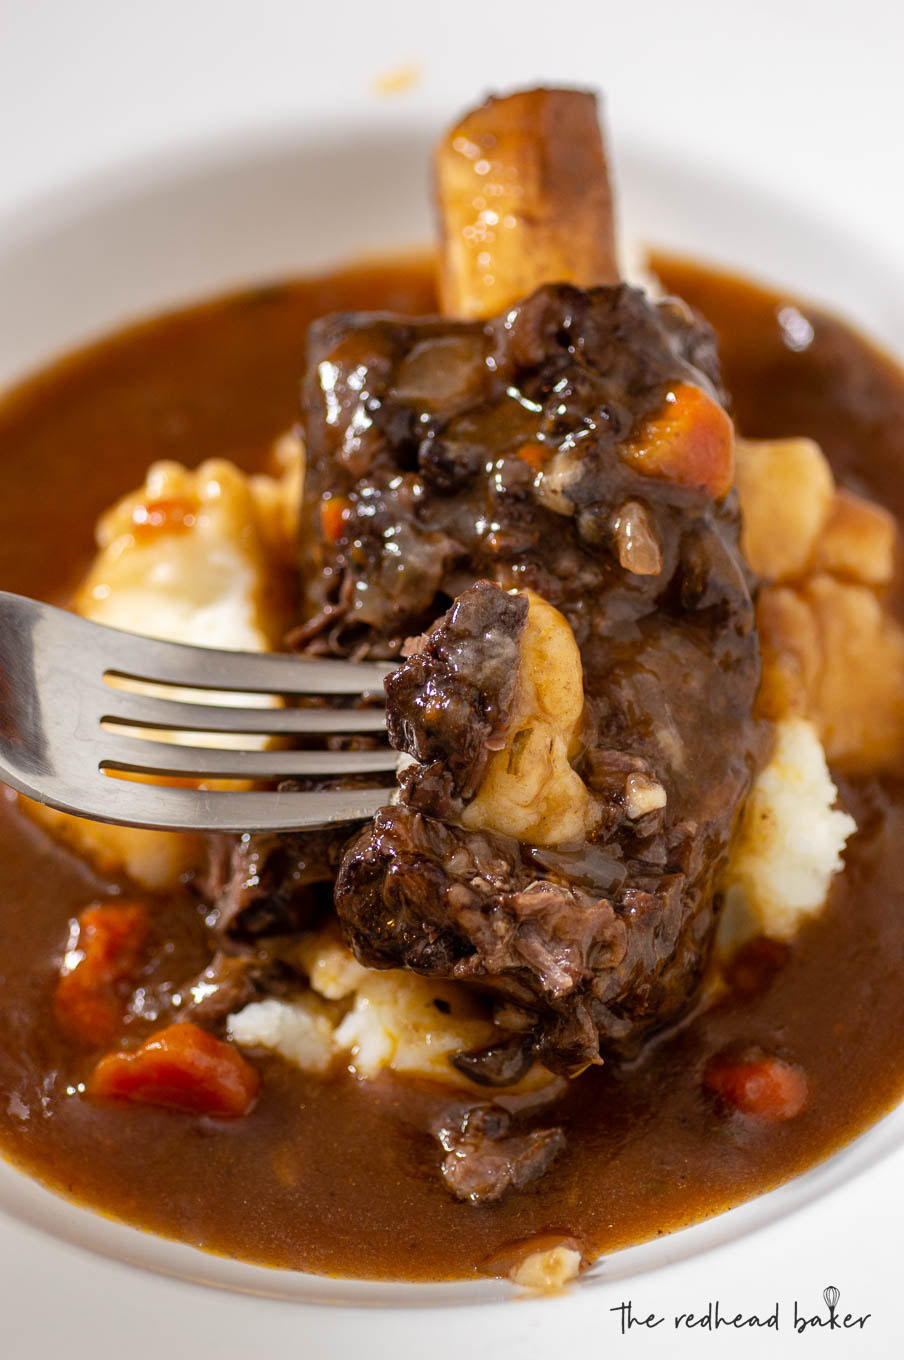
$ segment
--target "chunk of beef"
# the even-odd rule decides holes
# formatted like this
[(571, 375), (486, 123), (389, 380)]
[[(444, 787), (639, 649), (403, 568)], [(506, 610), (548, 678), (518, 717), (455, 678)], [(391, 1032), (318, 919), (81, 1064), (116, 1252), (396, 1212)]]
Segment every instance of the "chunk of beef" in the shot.
[(454, 1054), (450, 1059), (453, 1066), (477, 1084), (492, 1087), (503, 1088), (517, 1084), (529, 1071), (535, 1059), (535, 1044), (532, 1034), (515, 1032), (504, 1036), (483, 1047)]
[(253, 950), (246, 946), (238, 946), (239, 952), (216, 951), (207, 967), (179, 989), (180, 1004), (171, 1008), (173, 1018), (182, 1021), (189, 1020), (208, 1027), (222, 1023), (229, 1014), (258, 998), (297, 992), (306, 981), (299, 970), (265, 948)]
[(537, 975), (537, 985), (551, 1002), (566, 995), (605, 960), (610, 965), (624, 958), (625, 930), (609, 903), (572, 884), (542, 877), (519, 842), (494, 833), (470, 832), (401, 806), (383, 809), (355, 841), (344, 859), (336, 884), (336, 897), (345, 928), (359, 959), (374, 967), (398, 966), (400, 939), (404, 941), (405, 963), (426, 975), (473, 976), (477, 954), (488, 977), (494, 977), (497, 988), (519, 1001), (531, 1002), (533, 984), (522, 980), (522, 974)]
[(543, 1176), (565, 1145), (564, 1132), (559, 1128), (535, 1129), (525, 1133), (510, 1133), (511, 1120), (507, 1112), (494, 1105), (482, 1105), (467, 1109), (438, 1128), (436, 1135), (446, 1155), (442, 1164), (443, 1177), (456, 1198), (476, 1203), (497, 1201), (508, 1189), (520, 1189)]
[(490, 750), (499, 748), (510, 713), (518, 676), (519, 656), (518, 641), (527, 619), (528, 603), (525, 597), (507, 594), (484, 581), (461, 595), (445, 618), (424, 637), (408, 645), (413, 655), (386, 680), (388, 729), (391, 743), (418, 761), (402, 774), (407, 802), (446, 817), (454, 816), (478, 789)]
[[(488, 323), (349, 314), (325, 318), (311, 327), (304, 397), (307, 456), (304, 528), (301, 537), (308, 620), (301, 637), (308, 649), (393, 656), (408, 636), (428, 628), (456, 595), (483, 577), (507, 587), (530, 586), (565, 613), (582, 643), (595, 620), (599, 592), (611, 593), (610, 612), (648, 603), (661, 592), (661, 579), (627, 578), (611, 548), (617, 532), (611, 518), (628, 501), (648, 508), (676, 548), (675, 519), (711, 508), (704, 496), (641, 476), (616, 454), (644, 419), (661, 408), (670, 385), (685, 381), (719, 394), (719, 376), (713, 332), (682, 303), (650, 304), (641, 292), (624, 285), (586, 290), (550, 284)], [(340, 496), (346, 509), (339, 538), (321, 533), (322, 504)], [(664, 566), (671, 578), (675, 568), (674, 549)]]
[[(694, 899), (694, 911), (687, 910), (688, 878), (684, 872), (632, 860), (621, 878), (606, 874), (607, 892), (581, 887), (591, 879), (579, 869), (581, 883), (553, 865), (544, 871), (531, 849), (496, 833), (467, 831), (401, 806), (384, 809), (349, 848), (336, 883), (336, 901), (347, 935), (358, 958), (372, 968), (406, 966), (421, 974), (475, 982), (517, 1005), (531, 1015), (531, 1046), (549, 1067), (572, 1074), (598, 1059), (600, 1051), (630, 1055), (645, 1034), (681, 1014), (702, 969), (714, 916), (712, 893)], [(666, 858), (693, 865), (680, 829)]]
[[(393, 739), (418, 762), (402, 776), (401, 806), (387, 809), (351, 843), (336, 885), (336, 906), (357, 954), (364, 963), (465, 979), (534, 1013), (537, 1047), (548, 1064), (570, 1073), (606, 1054), (629, 1057), (650, 1032), (680, 1016), (693, 1002), (706, 961), (717, 905), (714, 893), (736, 817), (762, 753), (752, 714), (760, 667), (749, 579), (739, 552), (736, 499), (707, 482), (644, 471), (635, 456), (676, 391), (720, 394), (712, 334), (679, 303), (652, 304), (633, 289), (549, 286), (489, 324), (338, 316), (314, 327), (306, 392), (310, 514), (322, 495), (341, 494), (348, 504), (339, 541), (308, 536), (310, 648), (391, 656), (478, 579), (496, 584), (479, 589), (480, 611), (499, 609), (511, 588), (530, 587), (563, 612), (580, 647), (586, 697), (577, 769), (599, 801), (594, 844), (533, 847), (452, 825), (475, 784), (498, 729), (489, 709), (505, 710), (479, 639), (478, 610), (460, 602), (388, 686)], [(450, 671), (445, 638), (458, 647), (463, 667)], [(516, 636), (502, 628), (506, 657)]]
[(206, 968), (182, 988), (183, 1003), (178, 1012), (178, 1019), (192, 1021), (201, 1025), (210, 1025), (221, 1021), (229, 1013), (240, 1009), (258, 994), (255, 977), (255, 962), (249, 954), (231, 955), (217, 949)]
[(269, 936), (294, 933), (314, 925), (330, 904), (332, 884), (345, 838), (329, 832), (245, 835), (238, 837), (209, 837), (208, 868), (198, 887), (216, 907), (215, 930), (234, 949), (236, 945)]

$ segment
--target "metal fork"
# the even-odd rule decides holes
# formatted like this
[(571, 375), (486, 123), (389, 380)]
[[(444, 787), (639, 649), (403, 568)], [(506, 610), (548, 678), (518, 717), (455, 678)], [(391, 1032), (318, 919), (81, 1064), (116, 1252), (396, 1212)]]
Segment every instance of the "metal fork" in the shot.
[[(66, 611), (10, 593), (0, 592), (0, 779), (31, 798), (64, 811), (102, 821), (158, 829), (246, 832), (312, 828), (366, 819), (389, 801), (398, 754), (383, 742), (377, 750), (228, 749), (184, 742), (199, 734), (317, 738), (361, 734), (385, 736), (386, 722), (383, 707), (253, 707), (251, 696), (381, 696), (389, 665), (303, 658), (295, 655), (232, 652), (160, 641), (87, 621)], [(369, 775), (384, 787), (313, 790), (209, 790), (149, 783), (114, 777), (122, 774), (267, 781)], [(182, 698), (132, 691), (123, 684), (228, 692), (231, 704), (187, 702)], [(140, 729), (180, 732), (180, 745), (153, 739)]]

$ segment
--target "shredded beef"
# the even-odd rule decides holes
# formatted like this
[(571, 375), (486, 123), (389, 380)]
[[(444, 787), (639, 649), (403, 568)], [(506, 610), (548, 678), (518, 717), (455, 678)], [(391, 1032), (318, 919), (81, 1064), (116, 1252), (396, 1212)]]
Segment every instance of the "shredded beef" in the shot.
[(232, 947), (267, 936), (291, 934), (315, 925), (331, 903), (331, 887), (342, 850), (342, 841), (330, 832), (245, 835), (238, 837), (209, 837), (207, 872), (199, 887), (216, 908), (215, 931)]
[(298, 969), (265, 948), (253, 951), (248, 946), (241, 946), (236, 954), (217, 949), (206, 969), (180, 987), (181, 1004), (172, 1009), (173, 1018), (182, 1021), (189, 1020), (207, 1026), (220, 1024), (232, 1013), (258, 998), (293, 994), (303, 986), (305, 979)]
[(519, 666), (519, 641), (529, 609), (526, 598), (505, 593), (484, 581), (462, 594), (438, 627), (409, 645), (413, 655), (386, 680), (388, 730), (392, 745), (420, 762), (404, 770), (402, 780), (406, 802), (444, 817), (453, 817), (478, 789), (490, 751), (500, 746), (514, 696)]
[[(716, 915), (715, 888), (732, 829), (761, 753), (752, 711), (760, 668), (749, 582), (739, 553), (736, 499), (641, 473), (619, 449), (664, 402), (669, 388), (682, 381), (721, 395), (712, 333), (680, 303), (652, 304), (635, 289), (549, 286), (487, 324), (350, 315), (329, 318), (312, 328), (306, 387), (309, 531), (304, 536), (310, 618), (305, 635), (308, 650), (388, 657), (404, 653), (406, 636), (431, 629), (387, 686), (392, 740), (416, 762), (401, 776), (401, 805), (386, 809), (351, 842), (337, 880), (335, 900), (346, 933), (363, 963), (467, 980), (532, 1015), (533, 1043), (549, 1066), (571, 1073), (607, 1055), (632, 1056), (649, 1033), (679, 1017), (692, 1004), (704, 969)], [(507, 591), (528, 586), (564, 612), (581, 650), (586, 700), (577, 770), (599, 800), (600, 821), (588, 846), (531, 847), (454, 824), (501, 736), (512, 693), (500, 684), (519, 639)], [(336, 494), (345, 500), (342, 538), (326, 542), (315, 531), (319, 498)], [(638, 813), (636, 793), (664, 788), (666, 803)]]
[[(659, 409), (669, 385), (682, 380), (721, 392), (714, 338), (709, 328), (678, 301), (651, 305), (641, 292), (626, 286), (586, 290), (551, 284), (488, 324), (341, 313), (318, 322), (310, 330), (308, 374), (304, 388), (307, 459), (303, 556), (309, 620), (304, 635), (308, 649), (393, 656), (406, 637), (428, 628), (456, 595), (483, 577), (507, 587), (530, 586), (567, 614), (581, 644), (597, 623), (599, 591), (612, 592), (609, 613), (631, 602), (638, 591), (648, 599), (660, 593), (662, 584), (629, 580), (608, 549), (610, 514), (632, 500), (652, 509), (667, 539), (678, 542), (674, 521), (699, 512), (705, 499), (695, 492), (664, 488), (633, 472), (614, 454), (643, 418)], [(338, 496), (347, 502), (343, 534), (338, 541), (325, 541), (319, 531), (320, 498)], [(540, 477), (522, 450), (534, 444), (550, 456)]]
[(510, 1189), (520, 1189), (542, 1176), (566, 1145), (561, 1128), (535, 1129), (525, 1133), (510, 1133), (510, 1116), (497, 1105), (484, 1105), (469, 1108), (437, 1129), (436, 1135), (446, 1154), (442, 1164), (442, 1175), (456, 1198), (476, 1203), (493, 1202)]
[(204, 1025), (218, 1022), (251, 1001), (258, 993), (255, 978), (254, 960), (248, 955), (230, 955), (220, 950), (215, 953), (207, 967), (182, 988), (183, 1003), (178, 1012), (179, 1019), (192, 1021)]
[(347, 935), (360, 961), (374, 967), (406, 966), (422, 974), (479, 983), (531, 1012), (537, 1053), (554, 1069), (574, 1073), (598, 1058), (600, 1048), (625, 1055), (635, 1049), (639, 1037), (685, 1007), (686, 999), (675, 978), (696, 979), (704, 959), (712, 917), (712, 900), (698, 902), (690, 920), (683, 895), (685, 875), (636, 862), (634, 876), (606, 898), (564, 877), (544, 877), (529, 849), (500, 834), (463, 830), (401, 806), (383, 810), (349, 848), (337, 880), (336, 899)]
[(535, 1045), (531, 1034), (509, 1034), (479, 1049), (464, 1051), (454, 1055), (450, 1059), (453, 1066), (477, 1084), (500, 1088), (515, 1085), (527, 1074), (535, 1059)]

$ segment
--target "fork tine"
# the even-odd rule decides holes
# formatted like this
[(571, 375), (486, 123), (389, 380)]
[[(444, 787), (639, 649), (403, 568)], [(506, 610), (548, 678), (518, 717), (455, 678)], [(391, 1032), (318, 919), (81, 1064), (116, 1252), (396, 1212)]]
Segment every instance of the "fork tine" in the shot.
[(150, 697), (123, 690), (109, 689), (100, 721), (164, 730), (255, 735), (320, 735), (385, 732), (386, 717), (383, 708), (357, 709), (307, 708), (244, 708), (210, 704), (195, 704), (159, 697)]
[(399, 754), (387, 746), (379, 750), (350, 751), (242, 750), (178, 745), (111, 733), (101, 748), (100, 768), (143, 774), (272, 780), (308, 776), (342, 776), (350, 774), (395, 772)]
[[(148, 741), (134, 727), (256, 735), (382, 731), (386, 718), (382, 709), (319, 709), (239, 708), (161, 699), (104, 685), (102, 677), (109, 672), (191, 688), (254, 694), (305, 694), (311, 689), (354, 695), (389, 667), (297, 661), (287, 657), (206, 651), (125, 634), (33, 600), (0, 591), (0, 685), (3, 691), (3, 721), (0, 725), (0, 778), (26, 796), (79, 817), (152, 829), (243, 832), (303, 829), (364, 821), (396, 796), (389, 787), (316, 790), (206, 790), (111, 778), (103, 765), (141, 772), (154, 769), (180, 775), (276, 779), (284, 775), (356, 773), (389, 776), (398, 757), (389, 749), (361, 752), (227, 750)], [(178, 664), (158, 665), (160, 655)]]
[(382, 696), (384, 678), (394, 668), (388, 663), (354, 663), (330, 659), (309, 658), (283, 653), (247, 653), (200, 647), (148, 638), (86, 622), (84, 627), (98, 630), (97, 642), (103, 649), (105, 674), (134, 680), (185, 688), (295, 696), (310, 695), (353, 695), (372, 692)]
[(245, 653), (163, 641), (86, 620), (74, 614), (42, 602), (0, 591), (0, 630), (18, 640), (30, 639), (29, 645), (39, 652), (43, 638), (51, 655), (66, 647), (99, 661), (103, 673), (142, 681), (185, 688), (294, 696), (374, 693), (382, 695), (384, 677), (394, 668), (390, 662), (359, 663), (275, 653)]
[(183, 830), (234, 833), (290, 831), (365, 821), (390, 802), (390, 790), (385, 788), (306, 792), (288, 791), (212, 791), (127, 782), (98, 774), (84, 790), (86, 797), (75, 806), (63, 796), (41, 797), (40, 791), (26, 787), (21, 790), (67, 812), (106, 822), (157, 830)]

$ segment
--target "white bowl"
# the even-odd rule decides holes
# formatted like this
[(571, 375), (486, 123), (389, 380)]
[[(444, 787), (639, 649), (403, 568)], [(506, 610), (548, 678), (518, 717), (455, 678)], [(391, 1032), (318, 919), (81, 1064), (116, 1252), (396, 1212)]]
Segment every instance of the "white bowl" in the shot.
[[(433, 129), (415, 133), (400, 119), (397, 127), (316, 132), (287, 127), (240, 140), (196, 146), (172, 156), (119, 169), (64, 189), (0, 221), (0, 285), (4, 324), (0, 344), (0, 382), (5, 383), (62, 351), (132, 319), (227, 288), (270, 280), (382, 250), (423, 243), (431, 233), (426, 167)], [(618, 148), (624, 219), (636, 237), (743, 270), (835, 307), (904, 355), (903, 276), (890, 262), (864, 250), (844, 233), (760, 192), (630, 145)], [(32, 1230), (145, 1270), (266, 1298), (315, 1303), (391, 1307), (410, 1308), (491, 1303), (511, 1295), (510, 1286), (496, 1281), (424, 1286), (359, 1283), (267, 1270), (219, 1258), (118, 1225), (59, 1199), (8, 1167), (0, 1164), (0, 1258), (34, 1259), (54, 1277), (75, 1271), (102, 1283), (104, 1271), (35, 1238)], [(579, 1287), (585, 1292), (687, 1259), (764, 1227), (834, 1190), (902, 1145), (904, 1109), (898, 1109), (841, 1154), (776, 1191), (708, 1223), (622, 1253), (602, 1263)], [(157, 1296), (148, 1276), (125, 1278), (118, 1272), (108, 1277), (141, 1309)], [(151, 1333), (133, 1338), (131, 1360), (152, 1354)]]

